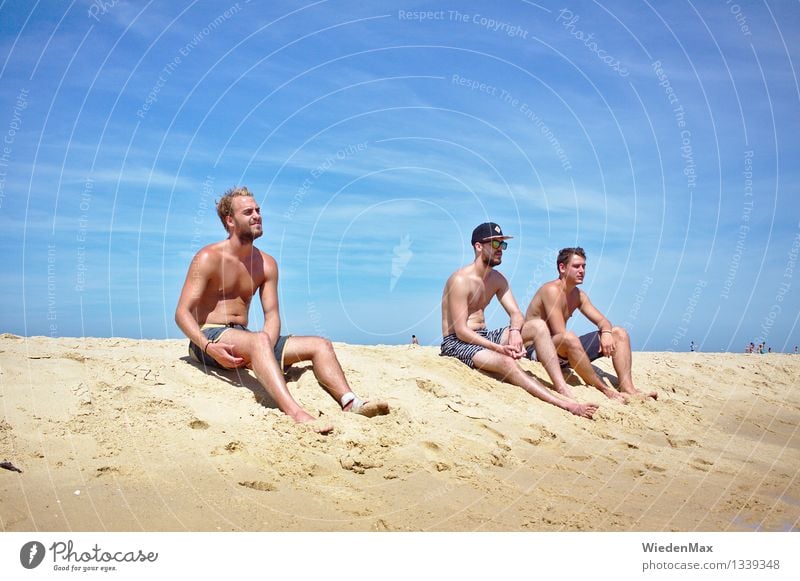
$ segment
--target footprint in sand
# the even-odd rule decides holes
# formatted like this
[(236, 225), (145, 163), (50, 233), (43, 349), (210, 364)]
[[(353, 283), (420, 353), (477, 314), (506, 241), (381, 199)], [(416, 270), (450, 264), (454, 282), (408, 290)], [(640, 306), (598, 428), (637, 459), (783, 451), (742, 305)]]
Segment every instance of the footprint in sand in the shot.
[(270, 492), (274, 491), (277, 489), (274, 484), (262, 481), (243, 481), (238, 483), (241, 486), (255, 490), (259, 491)]
[(430, 393), (435, 396), (439, 398), (445, 398), (450, 395), (438, 385), (429, 380), (425, 379), (419, 379), (419, 378), (415, 380), (418, 388), (423, 391)]
[(189, 424), (190, 428), (194, 430), (205, 430), (210, 427), (208, 423), (202, 420), (198, 419), (193, 419)]
[(701, 458), (693, 458), (689, 463), (692, 467), (700, 471), (704, 472), (708, 472), (715, 462), (705, 460)]
[(544, 443), (550, 443), (556, 441), (558, 438), (556, 434), (544, 428), (536, 426), (531, 426), (531, 435), (520, 438), (525, 442), (533, 446), (538, 446)]
[(645, 467), (650, 471), (659, 473), (663, 473), (667, 471), (667, 469), (657, 465), (649, 463), (645, 463)]
[(666, 437), (669, 444), (673, 448), (695, 447), (699, 445), (697, 441), (687, 438), (681, 438), (667, 435)]

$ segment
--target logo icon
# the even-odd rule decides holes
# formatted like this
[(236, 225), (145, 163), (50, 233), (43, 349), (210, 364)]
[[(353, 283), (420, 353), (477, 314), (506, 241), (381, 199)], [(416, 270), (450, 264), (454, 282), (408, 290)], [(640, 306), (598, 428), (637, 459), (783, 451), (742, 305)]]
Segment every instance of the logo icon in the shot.
[(390, 292), (393, 291), (397, 283), (403, 274), (406, 267), (412, 258), (414, 254), (411, 250), (412, 238), (407, 234), (400, 239), (399, 245), (393, 247), (393, 255), (391, 267), (391, 271)]
[(23, 567), (27, 569), (33, 569), (39, 566), (45, 557), (45, 548), (43, 544), (37, 541), (31, 541), (23, 545), (20, 551), (20, 561)]

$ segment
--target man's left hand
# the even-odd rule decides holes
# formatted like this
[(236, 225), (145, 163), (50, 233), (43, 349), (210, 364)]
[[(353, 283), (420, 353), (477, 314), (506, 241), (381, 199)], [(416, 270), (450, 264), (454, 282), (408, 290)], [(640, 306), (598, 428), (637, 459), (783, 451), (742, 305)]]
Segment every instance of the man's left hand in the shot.
[(613, 337), (613, 333), (609, 332), (600, 332), (600, 348), (601, 352), (604, 357), (609, 357), (613, 356), (615, 349), (614, 341)]
[(509, 330), (508, 341), (508, 346), (512, 348), (514, 354), (512, 355), (515, 359), (519, 359), (523, 357), (526, 353), (524, 347), (521, 334), (519, 331), (515, 331)]

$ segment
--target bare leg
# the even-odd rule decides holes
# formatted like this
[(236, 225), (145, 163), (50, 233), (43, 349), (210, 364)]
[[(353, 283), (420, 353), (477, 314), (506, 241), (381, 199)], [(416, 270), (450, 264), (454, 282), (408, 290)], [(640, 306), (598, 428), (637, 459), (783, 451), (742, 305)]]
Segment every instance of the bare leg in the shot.
[[(312, 370), (317, 380), (330, 396), (341, 404), (343, 396), (352, 392), (330, 341), (324, 338), (311, 336), (305, 337), (298, 337), (292, 336), (287, 340), (284, 352), (284, 365), (288, 366), (301, 361), (312, 361)], [(388, 403), (383, 401), (368, 401), (358, 408), (357, 413), (370, 417), (388, 414), (389, 409)], [(350, 401), (343, 409), (349, 412), (354, 403)]]
[(611, 399), (626, 403), (627, 398), (615, 390), (608, 387), (596, 374), (581, 344), (579, 339), (574, 333), (567, 331), (566, 333), (553, 336), (553, 341), (556, 346), (558, 354), (568, 359), (571, 366), (586, 384), (594, 387)]
[(574, 394), (565, 380), (560, 365), (557, 353), (546, 322), (541, 319), (529, 319), (523, 326), (522, 331), (523, 343), (528, 344), (533, 343), (536, 354), (536, 359), (543, 365), (557, 392), (569, 398), (574, 398)]
[(613, 327), (612, 330), (615, 343), (614, 353), (612, 357), (612, 361), (619, 380), (619, 388), (621, 392), (635, 396), (657, 398), (657, 392), (652, 391), (645, 394), (637, 389), (633, 384), (631, 371), (632, 369), (632, 357), (629, 337), (625, 329), (618, 327)]
[(242, 331), (237, 329), (229, 329), (221, 337), (219, 343), (230, 345), (234, 354), (244, 359), (246, 364), (253, 370), (258, 380), (281, 411), (299, 423), (307, 423), (314, 422), (312, 429), (320, 433), (327, 433), (333, 430), (333, 426), (319, 424), (314, 417), (301, 407), (293, 398), (286, 385), (283, 373), (274, 357), (272, 341), (266, 333)]
[(487, 349), (483, 349), (474, 355), (473, 362), (476, 368), (496, 376), (504, 381), (523, 388), (529, 393), (539, 399), (579, 416), (591, 419), (598, 406), (594, 404), (582, 404), (559, 395), (555, 395), (523, 371), (512, 358)]

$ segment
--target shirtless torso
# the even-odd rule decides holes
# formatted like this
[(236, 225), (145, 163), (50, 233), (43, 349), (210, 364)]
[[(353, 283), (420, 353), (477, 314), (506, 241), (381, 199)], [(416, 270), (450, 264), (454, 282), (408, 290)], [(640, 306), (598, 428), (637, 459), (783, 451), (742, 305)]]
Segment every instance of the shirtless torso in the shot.
[(247, 326), (250, 303), (255, 293), (267, 283), (269, 279), (277, 277), (277, 266), (273, 258), (254, 247), (247, 258), (239, 259), (226, 248), (226, 240), (203, 247), (196, 257), (197, 269), (192, 269), (190, 276), (196, 277), (191, 289), (200, 294), (195, 301), (195, 317), (200, 325), (208, 323), (222, 324), (235, 323)]
[(547, 323), (552, 335), (564, 333), (567, 322), (576, 309), (580, 308), (584, 302), (585, 295), (579, 288), (575, 287), (568, 291), (563, 281), (559, 279), (544, 284), (536, 293), (530, 303), (525, 315), (526, 320), (533, 318), (543, 319)]
[[(493, 298), (509, 288), (505, 276), (492, 269), (485, 278), (476, 273), (475, 265), (471, 264), (456, 271), (448, 280), (443, 291), (442, 302), (442, 333), (446, 336), (457, 332), (458, 322), (466, 322), (467, 327), (472, 330), (484, 329), (486, 325), (484, 310)], [(462, 297), (467, 297), (465, 302)]]

